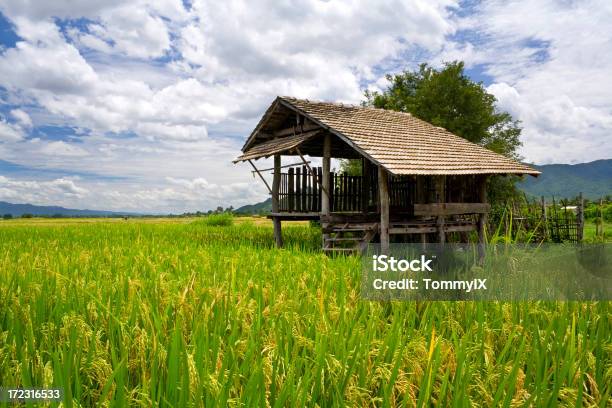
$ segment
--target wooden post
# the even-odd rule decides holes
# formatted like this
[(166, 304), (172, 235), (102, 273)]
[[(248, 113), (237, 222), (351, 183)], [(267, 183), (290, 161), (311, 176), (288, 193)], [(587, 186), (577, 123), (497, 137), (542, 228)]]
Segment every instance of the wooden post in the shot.
[(545, 197), (541, 195), (541, 211), (542, 213), (541, 217), (542, 217), (541, 221), (543, 234), (542, 235), (544, 240), (547, 240), (548, 236), (548, 228), (547, 211)]
[[(272, 188), (272, 213), (279, 213), (279, 191), (281, 176), (280, 170), (281, 164), (281, 157), (279, 153), (274, 156), (274, 170)], [(273, 218), (274, 234), (276, 245), (279, 248), (283, 246), (282, 234), (281, 231), (281, 221), (278, 216), (274, 216)]]
[[(487, 238), (486, 236), (487, 220), (488, 215), (485, 211), (485, 213), (480, 214), (478, 221), (478, 249), (479, 255), (481, 262), (484, 258), (485, 252), (485, 246)], [(487, 176), (482, 176), (479, 181), (478, 189), (479, 203), (487, 203)]]
[[(425, 180), (425, 176), (421, 175), (416, 175), (416, 196), (414, 199), (413, 207), (412, 211), (414, 211), (414, 204), (425, 204), (427, 203), (425, 195), (425, 185), (424, 187)], [(424, 243), (425, 245), (427, 242), (427, 233), (420, 233), (420, 240), (423, 245), (423, 249), (425, 249)]]
[[(327, 132), (324, 137), (323, 146), (322, 171), (321, 212), (321, 216), (328, 217), (330, 214), (330, 196), (331, 192), (330, 179), (331, 153), (331, 135)], [(327, 239), (329, 239), (329, 234), (323, 234), (324, 246)], [(322, 223), (323, 228), (327, 228), (327, 223)]]
[[(445, 202), (445, 188), (446, 176), (436, 176), (436, 202), (440, 204)], [(445, 230), (444, 232), (445, 217), (442, 215), (438, 215), (436, 222), (438, 230), (438, 241), (441, 245), (445, 243)]]
[(293, 212), (295, 208), (295, 199), (294, 178), (294, 168), (289, 168), (288, 173), (288, 210), (289, 212)]
[(307, 170), (306, 166), (302, 166), (302, 178), (301, 182), (302, 186), (301, 190), (302, 192), (302, 200), (301, 198), (302, 203), (301, 206), (302, 212), (308, 212), (307, 199), (308, 192), (307, 179), (308, 175), (307, 174)]
[(361, 194), (362, 194), (361, 201), (362, 211), (365, 215), (368, 211), (369, 202), (370, 182), (370, 163), (368, 159), (362, 158), (362, 177)]
[(388, 177), (388, 173), (380, 164), (378, 167), (378, 181), (379, 193), (380, 215), (380, 235), (381, 253), (385, 254), (389, 252), (389, 200)]
[(603, 212), (603, 198), (600, 198), (599, 203), (599, 205), (597, 213), (599, 214), (597, 218), (596, 219), (596, 237), (600, 237), (603, 238), (604, 236)]
[(581, 242), (583, 240), (584, 218), (584, 201), (582, 192), (580, 192), (579, 197), (577, 209), (577, 232), (576, 230), (577, 238), (577, 242)]

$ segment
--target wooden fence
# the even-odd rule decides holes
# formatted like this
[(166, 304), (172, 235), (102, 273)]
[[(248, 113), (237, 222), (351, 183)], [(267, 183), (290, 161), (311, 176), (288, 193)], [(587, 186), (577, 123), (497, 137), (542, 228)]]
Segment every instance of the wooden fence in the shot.
[(553, 198), (552, 202), (548, 202), (542, 197), (540, 201), (530, 200), (525, 197), (524, 201), (510, 205), (500, 213), (499, 208), (497, 213), (491, 214), (489, 228), (490, 232), (500, 230), (503, 234), (509, 235), (515, 240), (521, 233), (525, 236), (531, 236), (531, 240), (537, 242), (552, 242), (556, 243), (569, 242), (576, 243), (582, 241), (584, 228), (584, 206), (580, 198), (577, 206), (569, 206), (567, 200), (562, 200), (558, 202)]
[[(279, 211), (284, 212), (309, 213), (321, 212), (321, 203), (322, 189), (321, 185), (322, 175), (322, 167), (315, 167), (309, 170), (305, 165), (294, 168), (289, 168), (286, 173), (281, 173), (281, 181), (279, 189)], [(356, 176), (331, 172), (330, 177), (331, 194), (330, 201), (330, 208), (332, 212), (348, 213), (353, 212), (377, 212), (378, 192), (378, 183), (376, 171), (362, 176)], [(390, 207), (411, 212), (416, 192), (416, 185), (411, 177), (405, 176), (390, 177)]]

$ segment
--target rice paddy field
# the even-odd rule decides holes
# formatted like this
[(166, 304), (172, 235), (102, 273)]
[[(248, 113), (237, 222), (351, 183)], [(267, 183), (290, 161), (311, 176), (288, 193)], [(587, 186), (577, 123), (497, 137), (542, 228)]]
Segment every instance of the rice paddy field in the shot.
[(170, 407), (261, 406), (392, 406), (612, 406), (612, 316), (609, 302), (515, 302), (373, 302), (360, 299), (361, 261), (356, 257), (327, 257), (320, 252), (320, 231), (304, 223), (284, 228), (286, 249), (273, 248), (272, 227), (263, 219), (242, 220), (232, 225), (209, 225), (201, 220), (161, 219), (149, 220), (20, 220), (0, 223), (0, 387), (64, 388), (63, 406), (166, 406)]

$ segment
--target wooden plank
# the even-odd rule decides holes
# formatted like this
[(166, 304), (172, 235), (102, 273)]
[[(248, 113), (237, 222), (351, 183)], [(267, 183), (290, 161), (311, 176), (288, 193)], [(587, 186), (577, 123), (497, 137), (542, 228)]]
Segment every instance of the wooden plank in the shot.
[(301, 196), (302, 192), (301, 187), (301, 169), (299, 166), (295, 171), (295, 184), (296, 188), (295, 193), (296, 198), (295, 199), (296, 211), (298, 212), (302, 212), (302, 206), (301, 208), (302, 203)]
[(313, 211), (318, 211), (318, 201), (319, 203), (318, 194), (318, 176), (317, 169), (316, 167), (312, 169), (312, 207)]
[(382, 166), (378, 166), (378, 178), (380, 210), (380, 236), (381, 252), (386, 255), (389, 251), (389, 200), (388, 177), (388, 173)]
[(291, 168), (288, 171), (288, 210), (289, 212), (293, 212), (295, 208), (295, 200), (294, 179), (294, 170), (295, 169)]
[(393, 227), (389, 228), (389, 234), (417, 234), (432, 233), (438, 231), (438, 226), (421, 226), (419, 227)]
[(414, 216), (443, 216), (463, 214), (479, 214), (488, 213), (490, 209), (490, 205), (486, 203), (433, 203), (429, 204), (414, 204)]
[(307, 176), (308, 178), (306, 166), (302, 166), (302, 178), (301, 182), (302, 186), (302, 199), (301, 197), (302, 206), (301, 204), (302, 212), (306, 212), (309, 210), (307, 206), (307, 196), (308, 192), (307, 185)]

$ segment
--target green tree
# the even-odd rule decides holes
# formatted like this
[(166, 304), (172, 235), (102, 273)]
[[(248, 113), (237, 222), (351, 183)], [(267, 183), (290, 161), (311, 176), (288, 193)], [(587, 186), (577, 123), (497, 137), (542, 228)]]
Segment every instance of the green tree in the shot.
[[(382, 92), (365, 92), (366, 101), (362, 104), (379, 108), (407, 112), (436, 126), (443, 127), (455, 134), (498, 153), (514, 159), (519, 159), (517, 151), (521, 144), (519, 138), (521, 131), (518, 121), (513, 119), (509, 113), (501, 111), (496, 107), (496, 98), (487, 92), (482, 83), (476, 83), (465, 74), (463, 62), (448, 62), (442, 69), (436, 69), (426, 64), (422, 64), (417, 71), (407, 71), (394, 75), (387, 75), (387, 79), (390, 83), (389, 87)], [(489, 197), (493, 202), (506, 201), (517, 194), (514, 184), (517, 177), (493, 177), (489, 190)]]

